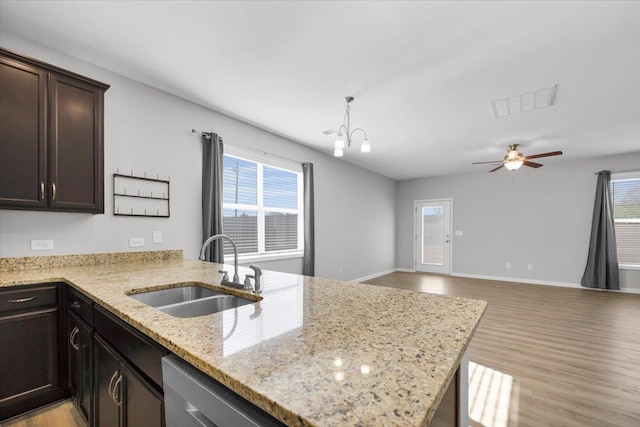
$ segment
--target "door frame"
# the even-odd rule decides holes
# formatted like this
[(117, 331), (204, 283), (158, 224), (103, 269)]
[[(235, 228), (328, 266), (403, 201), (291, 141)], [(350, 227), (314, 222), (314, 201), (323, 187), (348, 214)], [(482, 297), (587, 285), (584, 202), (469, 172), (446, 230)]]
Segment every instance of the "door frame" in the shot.
[(418, 204), (422, 203), (426, 203), (449, 202), (450, 206), (449, 219), (449, 234), (450, 238), (449, 245), (449, 266), (447, 273), (428, 273), (431, 274), (440, 274), (451, 275), (453, 270), (453, 202), (453, 198), (438, 198), (436, 199), (430, 199), (414, 200), (413, 230), (414, 237), (413, 242), (413, 268), (414, 272), (417, 272), (417, 253), (416, 248), (417, 244), (418, 232), (416, 225), (417, 224)]

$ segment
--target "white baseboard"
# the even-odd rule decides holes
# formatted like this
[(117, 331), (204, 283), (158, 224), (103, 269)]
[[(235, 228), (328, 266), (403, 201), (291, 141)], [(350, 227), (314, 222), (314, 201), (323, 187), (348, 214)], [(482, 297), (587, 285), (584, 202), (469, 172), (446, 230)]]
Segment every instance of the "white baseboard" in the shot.
[(500, 276), (493, 276), (473, 274), (452, 272), (451, 276), (460, 277), (479, 279), (487, 280), (502, 281), (533, 284), (540, 285), (555, 286), (564, 287), (579, 288), (582, 286), (578, 283), (564, 282), (547, 281), (531, 279), (516, 278)]
[(348, 282), (354, 282), (358, 283), (361, 282), (375, 278), (388, 274), (395, 272), (398, 269), (391, 269), (389, 270), (388, 270), (370, 275), (363, 277), (351, 280)]
[(393, 271), (402, 272), (416, 272), (416, 270), (415, 269), (407, 268), (397, 268)]

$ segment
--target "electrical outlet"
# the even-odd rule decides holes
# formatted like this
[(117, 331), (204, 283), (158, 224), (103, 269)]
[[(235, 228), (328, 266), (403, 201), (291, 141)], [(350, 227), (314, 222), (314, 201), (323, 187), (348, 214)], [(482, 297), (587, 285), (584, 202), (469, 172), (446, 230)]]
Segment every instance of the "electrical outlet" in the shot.
[(137, 238), (129, 238), (129, 247), (144, 247), (145, 244), (144, 239), (145, 238), (139, 237)]
[(162, 243), (163, 239), (163, 235), (161, 230), (157, 230), (152, 232), (153, 239), (153, 243), (156, 244)]
[(338, 270), (339, 274), (342, 274), (343, 270), (342, 266), (340, 264), (339, 268), (339, 272)]
[(527, 267), (528, 270), (532, 270), (533, 268), (532, 264), (528, 264)]
[(30, 243), (31, 247), (31, 251), (50, 251), (54, 249), (54, 245), (53, 240), (31, 240)]
[(512, 263), (508, 262), (506, 264), (506, 269), (511, 269), (511, 264)]

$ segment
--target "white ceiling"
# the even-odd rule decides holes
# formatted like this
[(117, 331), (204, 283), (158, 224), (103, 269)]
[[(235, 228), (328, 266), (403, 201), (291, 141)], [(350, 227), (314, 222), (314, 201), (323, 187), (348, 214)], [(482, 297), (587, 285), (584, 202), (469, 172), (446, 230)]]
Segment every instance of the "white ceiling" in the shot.
[[(369, 155), (358, 152), (360, 136), (355, 136), (356, 146), (346, 151), (343, 159), (397, 180), (488, 169), (487, 165), (472, 166), (470, 162), (501, 159), (509, 143), (520, 143), (524, 155), (563, 149), (563, 157), (542, 159), (545, 164), (576, 158), (640, 150), (640, 2), (406, 2), (394, 1), (314, 2), (256, 1), (240, 2), (170, 1), (113, 2), (1, 1), (0, 24), (2, 29), (227, 114), (327, 153), (332, 153), (332, 140), (321, 132), (340, 125), (344, 112), (343, 96), (353, 95), (352, 125), (366, 129), (373, 148)], [(555, 107), (494, 120), (489, 101), (558, 83)]]

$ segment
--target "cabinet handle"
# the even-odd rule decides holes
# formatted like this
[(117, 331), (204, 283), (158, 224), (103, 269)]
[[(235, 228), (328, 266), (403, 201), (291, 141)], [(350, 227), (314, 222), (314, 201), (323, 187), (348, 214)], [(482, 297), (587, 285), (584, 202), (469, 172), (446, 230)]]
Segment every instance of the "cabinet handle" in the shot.
[(56, 184), (54, 183), (52, 183), (52, 200), (55, 200), (56, 198)]
[(79, 350), (79, 345), (74, 342), (75, 337), (76, 337), (79, 332), (79, 330), (77, 326), (75, 327), (74, 327), (70, 335), (69, 341), (73, 348), (77, 351)]
[(122, 403), (122, 401), (119, 391), (117, 395), (116, 396), (116, 392), (120, 384), (122, 383), (123, 375), (121, 374), (117, 380), (114, 385), (114, 401), (116, 404), (116, 405), (120, 407)]
[(108, 388), (108, 392), (113, 401), (117, 404), (114, 396), (115, 388), (112, 392), (112, 387), (114, 379), (115, 379), (118, 374), (118, 370), (116, 370), (113, 374), (110, 380)]
[(38, 297), (24, 297), (26, 298), (12, 299), (8, 300), (9, 303), (21, 303), (35, 300)]
[(40, 199), (43, 200), (44, 200), (45, 194), (45, 184), (46, 183), (42, 182), (40, 184)]
[(74, 301), (70, 303), (71, 307), (76, 308), (80, 308), (81, 305), (80, 302), (76, 301)]

